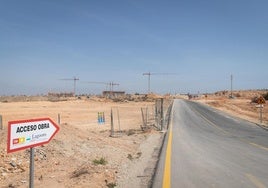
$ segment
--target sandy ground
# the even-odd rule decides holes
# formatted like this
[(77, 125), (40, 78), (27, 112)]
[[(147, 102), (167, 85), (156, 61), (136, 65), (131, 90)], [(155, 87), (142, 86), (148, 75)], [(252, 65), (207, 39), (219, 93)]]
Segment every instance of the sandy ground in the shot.
[[(162, 142), (163, 134), (153, 129), (146, 131), (141, 131), (142, 118), (141, 113), (141, 108), (148, 108), (149, 119), (153, 119), (154, 102), (125, 102), (117, 103), (96, 99), (72, 99), (67, 101), (53, 102), (38, 100), (30, 102), (26, 99), (22, 102), (16, 102), (4, 101), (0, 102), (0, 113), (3, 117), (3, 130), (0, 129), (0, 187), (28, 187), (29, 183), (29, 149), (7, 154), (7, 125), (8, 121), (47, 117), (50, 117), (53, 121), (58, 122), (58, 117), (60, 114), (60, 131), (49, 144), (35, 148), (35, 187), (92, 187), (96, 188), (101, 187), (119, 187), (123, 188), (142, 187), (148, 187), (150, 183), (157, 159), (158, 153)], [(255, 103), (251, 103), (251, 98), (257, 94), (250, 92), (248, 93), (241, 93), (239, 98), (231, 99), (225, 96), (219, 96), (211, 95), (206, 98), (202, 97), (194, 100), (200, 102), (205, 103), (218, 109), (252, 122), (259, 123), (259, 113)], [(110, 131), (111, 127), (110, 118), (111, 109), (113, 110), (114, 118), (114, 127), (116, 133), (114, 137), (110, 137)], [(266, 105), (263, 110), (263, 121), (262, 125), (267, 127), (268, 123), (268, 112)], [(104, 112), (106, 120), (104, 124), (99, 124), (97, 118), (99, 112)], [(103, 164), (95, 164), (100, 160)]]
[[(87, 99), (77, 100), (72, 100), (57, 102), (42, 101), (28, 102), (4, 102), (0, 103), (0, 113), (3, 117), (3, 130), (0, 130), (0, 187), (28, 187), (29, 183), (29, 149), (7, 154), (7, 125), (8, 121), (29, 119), (46, 117), (50, 117), (53, 121), (58, 122), (58, 113), (60, 116), (60, 131), (49, 144), (35, 148), (35, 187), (92, 187), (96, 188), (101, 187), (141, 187), (147, 187), (151, 179), (157, 159), (157, 153), (161, 144), (162, 134), (153, 129), (144, 132), (139, 128), (142, 123), (141, 108), (147, 107), (150, 115), (153, 109), (154, 102), (131, 102), (119, 103), (91, 100)], [(111, 109), (113, 109), (115, 130), (117, 133), (115, 137), (110, 137), (110, 115)], [(99, 112), (105, 112), (105, 124), (99, 124), (97, 118)], [(100, 160), (103, 164), (95, 164)]]
[(262, 110), (262, 123), (260, 123), (260, 108), (256, 108), (257, 104), (256, 103), (252, 103), (250, 98), (248, 97), (241, 97), (233, 99), (230, 99), (226, 97), (218, 97), (212, 96), (214, 97), (209, 97), (206, 99), (197, 99), (198, 102), (202, 102), (227, 113), (234, 116), (238, 117), (263, 126), (268, 128), (268, 109), (267, 104), (264, 104), (264, 108)]

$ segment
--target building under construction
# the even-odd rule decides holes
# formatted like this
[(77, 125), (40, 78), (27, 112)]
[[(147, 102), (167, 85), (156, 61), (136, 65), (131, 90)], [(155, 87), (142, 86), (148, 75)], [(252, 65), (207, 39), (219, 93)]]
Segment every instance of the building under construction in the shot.
[(103, 97), (112, 99), (117, 98), (124, 97), (125, 95), (125, 91), (103, 91), (102, 93)]
[(74, 97), (75, 96), (73, 92), (63, 92), (57, 93), (49, 92), (48, 95), (48, 97)]

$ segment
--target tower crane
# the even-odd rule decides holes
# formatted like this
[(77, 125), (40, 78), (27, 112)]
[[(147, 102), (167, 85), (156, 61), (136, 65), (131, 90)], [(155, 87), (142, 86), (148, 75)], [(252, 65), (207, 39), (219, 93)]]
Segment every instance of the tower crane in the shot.
[(110, 82), (84, 82), (82, 83), (95, 84), (103, 84), (107, 86), (109, 86), (110, 92), (114, 91), (113, 90), (113, 87), (117, 85), (118, 86), (120, 85), (118, 83)]
[(73, 91), (75, 97), (76, 94), (76, 81), (77, 81), (80, 79), (76, 77), (72, 77), (74, 78), (69, 78), (59, 79), (62, 80), (73, 81), (74, 82), (74, 86)]
[(148, 76), (148, 94), (152, 93), (151, 92), (150, 85), (151, 79), (151, 75), (178, 75), (175, 73), (155, 73), (147, 72), (142, 74), (145, 76)]

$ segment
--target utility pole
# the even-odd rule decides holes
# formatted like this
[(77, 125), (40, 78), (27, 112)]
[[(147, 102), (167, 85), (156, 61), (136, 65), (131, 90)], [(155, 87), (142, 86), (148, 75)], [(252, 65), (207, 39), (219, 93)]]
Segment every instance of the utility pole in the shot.
[(233, 97), (233, 75), (231, 73), (231, 100)]

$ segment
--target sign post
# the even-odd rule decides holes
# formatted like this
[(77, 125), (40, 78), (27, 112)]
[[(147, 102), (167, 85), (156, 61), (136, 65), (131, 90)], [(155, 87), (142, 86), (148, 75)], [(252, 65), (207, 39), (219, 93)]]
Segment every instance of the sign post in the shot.
[(259, 114), (260, 112), (259, 116), (260, 120), (260, 124), (262, 124), (263, 120), (262, 122), (263, 118), (263, 116), (262, 118), (264, 104), (266, 103), (264, 97), (260, 96), (262, 97), (259, 97), (257, 100), (257, 104), (258, 102), (257, 108), (260, 108)]
[(30, 175), (29, 182), (29, 186), (30, 188), (34, 188), (34, 149), (32, 146), (30, 149), (30, 164), (29, 169), (30, 167), (30, 172), (29, 177)]
[(28, 120), (12, 121), (8, 122), (8, 133), (7, 152), (9, 153), (30, 148), (30, 175), (29, 188), (33, 188), (34, 184), (34, 147), (49, 143), (55, 135), (59, 130), (59, 129), (58, 125), (49, 118), (42, 118), (38, 119), (32, 119)]
[(259, 119), (261, 125), (263, 121), (263, 114), (262, 116), (263, 112), (263, 109), (264, 105), (262, 104), (256, 105), (257, 108), (259, 108)]
[(262, 111), (263, 107), (263, 104), (262, 107), (260, 109), (260, 121), (261, 125), (262, 123), (263, 117), (262, 119), (263, 109)]

